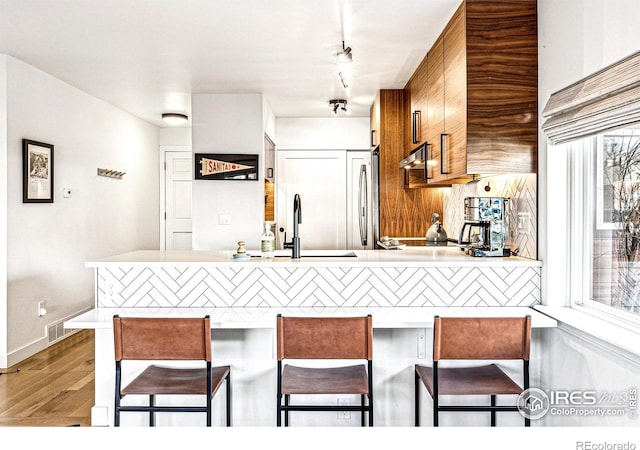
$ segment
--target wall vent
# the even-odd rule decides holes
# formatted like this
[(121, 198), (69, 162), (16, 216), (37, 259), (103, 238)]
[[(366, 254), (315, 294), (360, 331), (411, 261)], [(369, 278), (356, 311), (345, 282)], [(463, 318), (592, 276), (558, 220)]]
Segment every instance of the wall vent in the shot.
[(48, 343), (51, 344), (56, 342), (68, 335), (74, 333), (79, 330), (71, 329), (65, 329), (63, 325), (65, 321), (84, 313), (87, 310), (84, 310), (60, 320), (57, 322), (48, 325), (47, 328)]
[(74, 330), (65, 330), (63, 326), (63, 321), (48, 325), (48, 339), (49, 343), (55, 342), (63, 337), (66, 331), (68, 333)]

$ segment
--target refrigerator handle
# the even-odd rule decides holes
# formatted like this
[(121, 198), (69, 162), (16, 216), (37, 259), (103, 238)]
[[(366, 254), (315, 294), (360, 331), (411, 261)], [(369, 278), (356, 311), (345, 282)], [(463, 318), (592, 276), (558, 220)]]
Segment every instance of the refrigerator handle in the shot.
[(368, 203), (367, 201), (368, 195), (366, 163), (361, 165), (359, 184), (358, 207), (359, 228), (360, 230), (361, 245), (366, 246), (367, 242), (368, 229), (367, 225), (368, 211)]

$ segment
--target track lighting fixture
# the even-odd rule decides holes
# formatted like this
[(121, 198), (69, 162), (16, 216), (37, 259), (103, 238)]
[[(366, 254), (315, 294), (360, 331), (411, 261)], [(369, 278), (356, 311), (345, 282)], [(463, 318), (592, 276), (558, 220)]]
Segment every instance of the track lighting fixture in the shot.
[(341, 99), (333, 99), (329, 101), (329, 104), (333, 109), (334, 114), (337, 114), (338, 109), (342, 109), (341, 110), (346, 112), (347, 110), (346, 105), (347, 107), (347, 100)]
[(337, 59), (338, 63), (351, 63), (353, 58), (352, 53), (352, 51), (350, 47), (345, 47), (345, 44), (343, 40), (342, 42), (342, 46), (343, 50), (337, 54)]

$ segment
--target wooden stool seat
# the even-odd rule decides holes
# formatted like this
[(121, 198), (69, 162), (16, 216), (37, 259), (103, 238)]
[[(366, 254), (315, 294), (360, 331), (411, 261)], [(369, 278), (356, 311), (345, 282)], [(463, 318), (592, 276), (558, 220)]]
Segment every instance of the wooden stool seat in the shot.
[[(498, 395), (519, 394), (524, 390), (517, 384), (495, 364), (491, 364), (483, 366), (464, 368), (440, 368), (438, 375), (438, 391), (440, 395)], [(416, 372), (425, 385), (430, 395), (434, 396), (433, 379), (433, 371), (432, 367), (416, 365), (415, 368)]]
[[(165, 367), (156, 365), (152, 365), (148, 367), (124, 388), (122, 390), (122, 395), (204, 395), (207, 393), (206, 372), (205, 368), (198, 369), (187, 368)], [(213, 367), (211, 371), (211, 396), (215, 394), (223, 383), (230, 372), (230, 366), (222, 366), (218, 367)]]
[(313, 368), (293, 366), (286, 364), (283, 369), (282, 394), (368, 394), (369, 390), (367, 372), (364, 365), (359, 365), (343, 367), (321, 368)]

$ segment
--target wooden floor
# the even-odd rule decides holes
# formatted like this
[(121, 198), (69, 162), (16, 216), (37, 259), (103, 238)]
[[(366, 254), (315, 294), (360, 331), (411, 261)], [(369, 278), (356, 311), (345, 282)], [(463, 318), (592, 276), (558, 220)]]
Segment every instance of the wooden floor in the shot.
[(91, 408), (94, 402), (94, 330), (81, 330), (9, 369), (0, 369), (0, 427), (32, 426), (37, 427), (91, 426)]

